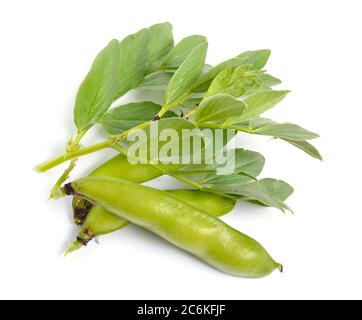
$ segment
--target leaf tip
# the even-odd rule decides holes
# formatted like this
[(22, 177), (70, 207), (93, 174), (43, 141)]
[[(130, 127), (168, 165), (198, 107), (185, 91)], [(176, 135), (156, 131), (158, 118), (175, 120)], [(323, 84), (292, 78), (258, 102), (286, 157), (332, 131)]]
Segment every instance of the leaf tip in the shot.
[(265, 53), (268, 57), (269, 58), (271, 54), (271, 49), (263, 49), (259, 51), (264, 52), (265, 52)]

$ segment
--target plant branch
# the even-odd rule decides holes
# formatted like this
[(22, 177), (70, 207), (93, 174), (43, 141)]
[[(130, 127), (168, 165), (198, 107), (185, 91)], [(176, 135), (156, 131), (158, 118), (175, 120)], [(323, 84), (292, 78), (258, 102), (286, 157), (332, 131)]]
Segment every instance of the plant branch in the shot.
[[(77, 158), (73, 158), (68, 167), (59, 178), (55, 184), (52, 188), (50, 194), (50, 198), (56, 199), (60, 197), (64, 195), (58, 193), (62, 184), (69, 178), (70, 174), (75, 167), (76, 166)], [(70, 141), (67, 145), (66, 152), (69, 153), (73, 151), (79, 150), (80, 146), (80, 142), (86, 132), (87, 131), (78, 131), (77, 134), (74, 139)]]
[(82, 156), (93, 153), (106, 148), (112, 148), (113, 140), (108, 139), (104, 141), (103, 142), (86, 147), (73, 152), (67, 153), (37, 166), (35, 169), (40, 172), (45, 172), (50, 169), (59, 165), (69, 160)]

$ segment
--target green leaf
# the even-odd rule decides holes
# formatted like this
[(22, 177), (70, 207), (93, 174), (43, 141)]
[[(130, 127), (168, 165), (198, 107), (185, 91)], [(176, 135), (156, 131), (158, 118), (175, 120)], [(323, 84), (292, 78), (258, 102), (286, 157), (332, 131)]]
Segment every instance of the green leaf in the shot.
[(280, 138), (298, 141), (309, 140), (319, 137), (319, 135), (315, 133), (309, 131), (295, 124), (287, 123), (277, 124), (279, 123), (276, 123), (265, 126), (256, 129), (254, 133), (262, 135), (272, 136), (276, 138)]
[(249, 91), (257, 88), (262, 85), (260, 81), (254, 76), (249, 75), (246, 73), (248, 69), (248, 65), (244, 65), (237, 68), (230, 68), (226, 69), (218, 74), (212, 82), (205, 96), (206, 97), (214, 95), (221, 93), (230, 95), (237, 98)]
[(262, 171), (265, 163), (265, 159), (260, 153), (253, 151), (240, 149), (236, 149), (235, 152), (235, 173), (243, 173), (248, 175), (251, 177), (256, 178)]
[(218, 175), (214, 172), (207, 175), (203, 177), (203, 178), (200, 182), (205, 189), (213, 190), (222, 193), (228, 194), (239, 195), (237, 190), (240, 190), (241, 186), (250, 184), (256, 181), (254, 179), (245, 175), (240, 175), (236, 173), (231, 174), (227, 175)]
[(77, 94), (74, 111), (74, 121), (79, 131), (86, 131), (107, 111), (116, 98), (119, 91), (120, 83), (119, 77), (120, 51), (119, 42), (116, 40), (112, 40), (97, 56), (89, 72), (80, 87)]
[(308, 131), (304, 129), (297, 125), (291, 124), (279, 124), (270, 119), (262, 118), (256, 118), (245, 122), (232, 124), (229, 127), (239, 131), (241, 131), (252, 134), (256, 134), (269, 135), (275, 138), (279, 138), (306, 152), (308, 154), (317, 159), (322, 160), (322, 157), (317, 149), (311, 144), (304, 140), (309, 139), (313, 139), (320, 136), (318, 134)]
[(194, 49), (186, 59), (175, 73), (170, 81), (165, 94), (164, 104), (169, 104), (173, 103), (182, 97), (188, 95), (191, 88), (194, 83), (199, 77), (202, 71), (204, 64), (206, 56), (208, 44), (204, 42)]
[[(200, 148), (191, 148), (185, 151), (183, 148), (184, 140), (189, 142), (187, 135), (183, 132), (194, 130), (193, 139), (199, 139), (201, 143), (203, 140), (203, 133), (191, 122), (181, 118), (176, 118), (174, 117), (152, 122), (151, 124), (142, 130), (136, 131), (128, 135), (127, 139), (121, 141), (121, 145), (129, 151), (128, 155), (130, 160), (137, 160), (142, 163), (150, 163), (159, 165), (171, 163), (173, 164), (178, 163), (176, 167), (183, 163), (184, 157), (188, 155), (192, 158), (195, 153), (201, 150), (202, 144), (200, 144)], [(193, 140), (191, 140), (191, 145), (193, 145)]]
[[(146, 101), (143, 102), (131, 103), (114, 108), (113, 108), (102, 117), (99, 122), (108, 133), (114, 135), (122, 133), (140, 124), (150, 120), (161, 110), (161, 106), (152, 102)], [(169, 111), (164, 116), (165, 118), (178, 116), (174, 113)]]
[(287, 139), (297, 141), (301, 141), (314, 139), (320, 136), (313, 132), (307, 130), (295, 124), (287, 123), (278, 123), (272, 120), (264, 118), (255, 118), (243, 123), (238, 124), (234, 124), (232, 127), (237, 130), (243, 131), (248, 133), (255, 134), (270, 136), (276, 138)]
[(176, 68), (180, 66), (190, 54), (193, 50), (201, 44), (207, 42), (207, 38), (203, 36), (197, 35), (193, 35), (183, 39), (170, 51), (162, 64), (164, 68)]
[(199, 128), (202, 130), (204, 143), (205, 142), (202, 146), (202, 158), (201, 156), (202, 162), (200, 163), (208, 163), (212, 162), (216, 155), (222, 155), (228, 143), (235, 137), (236, 133), (234, 130), (227, 129), (227, 130), (214, 129), (200, 126)]
[(192, 91), (195, 92), (205, 92), (209, 87), (213, 79), (222, 71), (228, 68), (233, 67), (238, 67), (243, 65), (247, 65), (249, 70), (258, 70), (263, 68), (269, 58), (270, 52), (269, 50), (259, 50), (255, 51), (248, 51), (241, 54), (237, 57), (227, 60), (219, 64), (212, 69), (200, 78), (195, 84)]
[(182, 107), (183, 107), (189, 110), (192, 110), (199, 106), (202, 101), (203, 101), (203, 97), (194, 97), (196, 98), (192, 98), (186, 99), (186, 100), (182, 102)]
[(204, 100), (199, 107), (195, 115), (195, 123), (205, 125), (209, 123), (222, 123), (231, 117), (235, 117), (239, 116), (244, 112), (247, 107), (244, 102), (240, 101), (229, 95), (220, 94), (218, 95), (212, 96)]
[(290, 209), (284, 202), (284, 197), (288, 197), (293, 191), (293, 190), (289, 185), (284, 182), (271, 179), (264, 179), (262, 180), (245, 185), (241, 185), (235, 192), (235, 194), (240, 195), (243, 199), (251, 202), (260, 204), (265, 206), (278, 208), (284, 212), (285, 209), (290, 210)]
[(270, 56), (271, 51), (267, 50), (263, 49), (265, 50), (248, 51), (243, 53), (238, 56), (240, 58), (245, 59), (245, 64), (246, 64), (250, 65), (249, 70), (261, 70), (266, 64)]
[(201, 190), (213, 192), (219, 194), (229, 195), (250, 202), (265, 206), (278, 208), (283, 211), (290, 208), (283, 202), (290, 195), (293, 190), (289, 185), (282, 181), (271, 179), (265, 179), (258, 181), (256, 181), (247, 176), (234, 173), (227, 175), (217, 175), (216, 172), (212, 172), (207, 175), (203, 174), (185, 175), (180, 177), (176, 175), (175, 177), (181, 180), (191, 184), (197, 185)]
[(221, 72), (226, 69), (233, 67), (237, 67), (245, 64), (246, 59), (244, 58), (233, 58), (219, 64), (213, 68), (205, 74), (201, 76), (199, 80), (193, 85), (192, 92), (194, 92), (198, 93), (207, 91), (211, 83), (216, 76)]
[(313, 145), (306, 141), (296, 141), (285, 139), (284, 139), (285, 141), (302, 150), (311, 156), (319, 160), (324, 160), (319, 152)]
[(289, 184), (282, 180), (278, 180), (270, 178), (260, 179), (259, 183), (266, 192), (272, 196), (280, 200), (281, 201), (285, 201), (291, 196), (294, 191), (294, 190)]
[(159, 73), (154, 73), (146, 77), (138, 86), (138, 88), (155, 89), (165, 89), (168, 85), (173, 75), (173, 73), (169, 72), (157, 72)]
[(274, 77), (266, 73), (262, 73), (256, 77), (258, 77), (258, 78), (265, 87), (270, 87), (268, 88), (281, 84), (282, 81), (277, 78)]
[(121, 85), (118, 93), (118, 97), (120, 97), (130, 90), (136, 87), (142, 81), (146, 74), (149, 68), (149, 29), (143, 29), (135, 34), (129, 36), (124, 39), (120, 42), (120, 61), (119, 74), (121, 78)]
[[(157, 165), (157, 168), (166, 173), (172, 173), (172, 176), (176, 177), (176, 176), (184, 178), (187, 174), (194, 174), (198, 172), (204, 173), (209, 171), (213, 172), (215, 169), (204, 168), (209, 163), (214, 163), (215, 155), (223, 154), (226, 147), (229, 141), (235, 137), (235, 131), (229, 130), (222, 130), (221, 135), (220, 134), (220, 130), (205, 128), (200, 127), (202, 136), (200, 157), (196, 158), (190, 158), (190, 162), (186, 162), (182, 165), (170, 167), (169, 166)], [(190, 170), (180, 171), (173, 171), (185, 167), (191, 168)], [(196, 147), (195, 149), (193, 146), (194, 150), (200, 150)], [(197, 162), (194, 160), (198, 160)]]
[(172, 31), (172, 25), (167, 22), (166, 23), (156, 24), (149, 28), (149, 69), (152, 70), (157, 69), (162, 63), (166, 56), (171, 50), (173, 48), (174, 42)]
[(226, 124), (231, 124), (251, 119), (256, 117), (268, 110), (272, 108), (284, 98), (289, 92), (285, 90), (281, 91), (269, 90), (261, 91), (252, 94), (242, 101), (246, 106), (246, 108), (242, 115), (237, 119), (229, 119)]
[(208, 181), (213, 178), (213, 176), (217, 170), (224, 175), (233, 173), (244, 174), (250, 177), (255, 178), (260, 174), (263, 168), (265, 161), (264, 157), (259, 153), (247, 150), (239, 149), (235, 149), (235, 153), (236, 154), (232, 155), (229, 150), (229, 157), (235, 156), (235, 166), (232, 168), (224, 168), (228, 160), (227, 158), (223, 163), (219, 163), (207, 164), (192, 164), (184, 167), (179, 170), (178, 169), (178, 173), (187, 174), (191, 174), (196, 172), (201, 173), (211, 173), (211, 175), (207, 175), (202, 178), (202, 182)]
[(265, 186), (264, 184), (259, 181), (254, 181), (239, 175), (233, 174), (223, 177), (219, 175), (220, 179), (214, 180), (212, 184), (207, 183), (205, 186), (207, 190), (212, 190), (218, 192), (239, 196), (241, 199), (249, 201), (255, 201), (269, 207), (274, 207), (284, 211), (284, 209), (289, 209), (287, 205), (281, 200), (271, 194)]
[(207, 73), (212, 69), (213, 69), (213, 66), (209, 64), (205, 63), (205, 65), (204, 65), (202, 73), (203, 75)]
[[(237, 197), (240, 199), (260, 205), (278, 208), (283, 211), (290, 208), (283, 202), (292, 194), (293, 189), (290, 185), (283, 181), (268, 178), (257, 181), (247, 176), (235, 173), (227, 175), (218, 175), (216, 171), (208, 173), (198, 173), (196, 169), (194, 172), (183, 172), (184, 168), (182, 168), (171, 175), (174, 177), (192, 185), (198, 186), (201, 190), (208, 191), (227, 196)], [(262, 171), (262, 166), (258, 165), (258, 171)]]
[(273, 120), (265, 118), (259, 117), (238, 123), (234, 123), (232, 126), (235, 130), (242, 131), (252, 134), (255, 134), (255, 130), (264, 126), (268, 126), (271, 124), (275, 123)]
[[(286, 201), (291, 195), (294, 191), (292, 187), (287, 183), (281, 180), (271, 179), (272, 178), (267, 178), (259, 181), (259, 183), (261, 187), (264, 191), (267, 194), (272, 198), (274, 198), (278, 203), (282, 203)], [(267, 206), (265, 204), (261, 202), (254, 199), (249, 199), (246, 197), (242, 197), (243, 200), (259, 205), (263, 206)], [(285, 203), (283, 206), (286, 207)]]
[(236, 69), (232, 67), (224, 70), (219, 73), (214, 79), (210, 85), (207, 92), (205, 96), (206, 97), (218, 94), (219, 93), (225, 93), (222, 91), (229, 86), (231, 84), (235, 74), (237, 72), (240, 78), (242, 78), (245, 72), (245, 68), (243, 65), (242, 67)]

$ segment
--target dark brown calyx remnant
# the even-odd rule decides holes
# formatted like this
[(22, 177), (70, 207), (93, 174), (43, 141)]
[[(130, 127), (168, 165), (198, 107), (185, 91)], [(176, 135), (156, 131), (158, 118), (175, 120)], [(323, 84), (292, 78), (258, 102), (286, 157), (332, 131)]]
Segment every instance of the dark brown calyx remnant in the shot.
[(83, 246), (87, 246), (88, 244), (93, 238), (88, 239), (84, 239), (80, 237), (77, 237), (77, 242), (78, 240), (81, 244), (82, 243)]
[(83, 225), (89, 213), (90, 209), (91, 208), (79, 208), (75, 207), (74, 210), (74, 219), (76, 224), (79, 225)]
[(73, 201), (73, 208), (74, 220), (77, 225), (83, 225), (93, 205), (92, 203), (84, 199), (82, 199), (75, 197)]
[(157, 121), (161, 119), (161, 118), (157, 115), (153, 117), (152, 120), (153, 121)]
[(81, 233), (77, 238), (77, 241), (81, 243), (85, 246), (87, 246), (90, 241), (94, 238), (94, 235), (87, 229), (83, 229)]
[(76, 194), (75, 191), (72, 186), (71, 183), (67, 183), (69, 184), (65, 184), (64, 187), (64, 191), (66, 195), (74, 195)]

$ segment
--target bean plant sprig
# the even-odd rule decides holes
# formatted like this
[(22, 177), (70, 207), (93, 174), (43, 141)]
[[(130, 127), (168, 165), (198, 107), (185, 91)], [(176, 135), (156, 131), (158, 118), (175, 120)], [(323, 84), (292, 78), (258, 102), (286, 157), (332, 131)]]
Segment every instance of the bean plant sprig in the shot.
[[(183, 118), (188, 118), (196, 114), (195, 124), (209, 127), (230, 128), (250, 133), (269, 135), (281, 138), (306, 151), (316, 158), (320, 158), (319, 152), (306, 141), (317, 136), (295, 125), (287, 124), (277, 124), (272, 121), (260, 123), (259, 115), (272, 107), (289, 92), (269, 90), (270, 87), (280, 83), (279, 80), (261, 71), (268, 59), (270, 50), (250, 51), (221, 63), (202, 75), (206, 55), (207, 45), (206, 38), (201, 36), (189, 36), (171, 49), (173, 41), (170, 24), (166, 23), (153, 26), (128, 37), (118, 43), (115, 39), (98, 55), (89, 73), (78, 91), (74, 113), (74, 117), (78, 132), (74, 140), (68, 144), (67, 153), (36, 167), (41, 173), (68, 160), (72, 160), (68, 174), (75, 165), (74, 160), (81, 156), (107, 148), (116, 148), (118, 142), (137, 130), (147, 127), (152, 120), (146, 121), (124, 132), (112, 136), (100, 143), (84, 148), (79, 147), (79, 142), (86, 132), (96, 123), (101, 123), (112, 103), (125, 93), (150, 77), (157, 78), (162, 82), (150, 82), (150, 85), (167, 85), (163, 104), (153, 118), (159, 119), (172, 108), (183, 105), (187, 97), (194, 93), (206, 92), (201, 100), (202, 104), (187, 113)], [(207, 114), (217, 107), (218, 118), (204, 118), (202, 114)], [(131, 54), (148, 51), (149, 60), (144, 58), (147, 54), (138, 60)], [(235, 99), (248, 92), (252, 95), (241, 101)], [(170, 78), (164, 78), (165, 72), (159, 70), (169, 70)], [(153, 65), (147, 78), (148, 65)], [(227, 105), (233, 105), (234, 111), (228, 110)], [(120, 76), (118, 70), (124, 70)]]
[[(286, 181), (270, 178), (260, 178), (266, 159), (259, 153), (238, 148), (234, 150), (235, 164), (232, 170), (219, 175), (225, 164), (217, 161), (176, 165), (159, 163), (147, 153), (147, 164), (132, 165), (127, 158), (132, 138), (141, 130), (145, 132), (144, 143), (149, 142), (151, 127), (156, 120), (160, 130), (171, 128), (180, 133), (185, 129), (209, 128), (214, 135), (218, 128), (232, 133), (214, 153), (224, 152), (229, 142), (238, 132), (267, 136), (282, 140), (302, 150), (316, 159), (323, 159), (317, 149), (309, 142), (319, 135), (293, 123), (282, 123), (263, 117), (264, 113), (274, 107), (288, 95), (289, 91), (272, 89), (282, 82), (268, 73), (264, 68), (270, 56), (270, 50), (246, 51), (213, 67), (206, 63), (208, 44), (206, 37), (199, 35), (190, 35), (174, 45), (171, 23), (161, 23), (139, 31), (119, 41), (114, 39), (98, 54), (77, 93), (74, 109), (75, 136), (68, 143), (64, 154), (37, 166), (38, 172), (45, 172), (69, 160), (69, 165), (51, 190), (51, 197), (55, 199), (67, 195), (74, 195), (73, 206), (75, 223), (82, 226), (77, 238), (68, 249), (67, 254), (85, 246), (95, 237), (116, 231), (127, 226), (131, 222), (145, 227), (225, 272), (246, 277), (265, 276), (277, 268), (282, 270), (282, 266), (271, 258), (262, 246), (252, 239), (230, 228), (216, 218), (229, 212), (239, 200), (262, 206), (273, 207), (283, 211), (291, 209), (285, 202), (294, 190)], [(115, 149), (119, 154), (91, 173), (90, 177), (62, 186), (76, 166), (79, 157), (100, 151), (107, 148)], [(168, 175), (191, 186), (193, 190), (170, 190), (166, 193), (137, 185), (163, 175)], [(116, 106), (117, 100), (133, 89), (144, 89), (163, 92), (163, 101), (138, 101)], [(88, 146), (81, 146), (82, 139), (94, 125), (101, 125), (108, 136), (105, 140)], [(146, 196), (141, 215), (135, 201), (125, 195), (129, 189), (145, 194), (153, 195), (152, 200)], [(200, 230), (218, 225), (221, 233), (214, 230), (206, 237)], [(206, 250), (214, 251), (215, 255), (199, 251), (200, 243), (208, 243)], [(221, 244), (217, 242), (231, 236), (236, 238), (237, 242)], [(177, 232), (171, 230), (193, 230), (191, 236)], [(206, 157), (206, 142), (201, 147), (202, 155)], [(164, 199), (164, 206), (158, 208), (157, 201)], [(242, 251), (256, 258), (249, 261)], [(175, 207), (180, 208), (181, 212), (168, 213)], [(159, 221), (161, 228), (154, 228), (154, 222)], [(234, 248), (239, 248), (240, 252), (235, 255)], [(182, 218), (189, 213), (190, 220)], [(191, 225), (187, 226), (184, 221), (190, 221)]]

